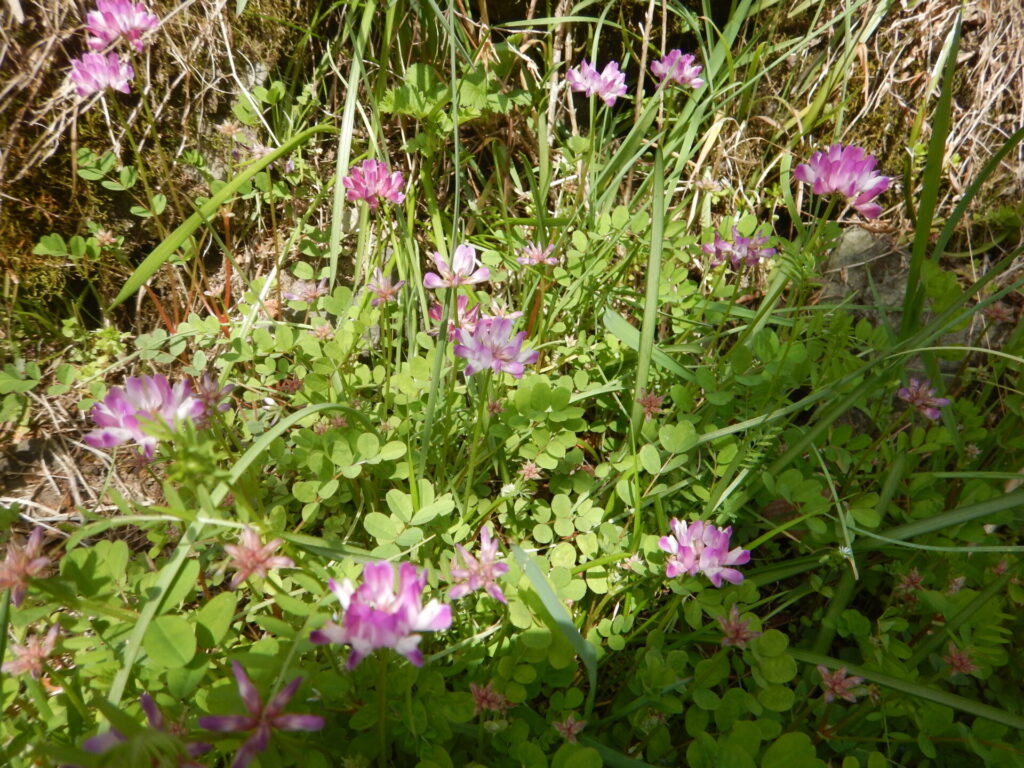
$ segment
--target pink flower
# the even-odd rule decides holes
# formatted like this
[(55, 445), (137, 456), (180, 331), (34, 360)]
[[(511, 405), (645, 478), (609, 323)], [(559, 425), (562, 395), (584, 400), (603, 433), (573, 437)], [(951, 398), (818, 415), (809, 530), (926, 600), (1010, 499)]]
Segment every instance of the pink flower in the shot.
[(723, 647), (732, 646), (744, 648), (749, 641), (761, 635), (763, 633), (749, 629), (749, 621), (741, 620), (739, 614), (737, 606), (733, 604), (727, 617), (716, 617), (721, 627), (724, 635), (721, 641)]
[(478, 715), (486, 711), (492, 711), (500, 713), (504, 712), (511, 706), (511, 702), (502, 694), (494, 690), (491, 682), (483, 686), (478, 685), (474, 683), (469, 683), (470, 691), (474, 701), (475, 713)]
[(2, 670), (7, 673), (13, 675), (28, 673), (34, 678), (38, 679), (42, 675), (44, 663), (53, 652), (59, 631), (59, 625), (55, 623), (44, 636), (34, 634), (26, 640), (25, 645), (13, 643), (11, 647), (12, 659), (2, 665)]
[(454, 354), (467, 360), (466, 373), (468, 377), (482, 370), (490, 368), (496, 372), (506, 372), (517, 378), (521, 378), (527, 364), (535, 363), (539, 356), (537, 351), (528, 349), (524, 350), (522, 345), (526, 335), (524, 331), (512, 336), (512, 320), (508, 318), (482, 318), (471, 332), (464, 329), (460, 331), (461, 344), (454, 345)]
[(323, 278), (317, 284), (310, 281), (299, 281), (293, 286), (293, 290), (282, 294), (284, 298), (290, 301), (299, 301), (311, 304), (321, 297), (328, 294), (329, 290), (327, 278)]
[(661, 59), (653, 62), (651, 66), (651, 70), (655, 77), (664, 83), (671, 81), (683, 86), (698, 88), (704, 84), (704, 80), (698, 77), (702, 69), (701, 65), (695, 64), (695, 56), (691, 54), (682, 54), (679, 49), (673, 49)]
[(109, 448), (131, 441), (137, 442), (146, 458), (151, 457), (159, 441), (156, 437), (146, 434), (142, 427), (149, 422), (161, 423), (173, 431), (176, 420), (202, 419), (205, 409), (201, 400), (192, 395), (188, 381), (179, 382), (172, 387), (163, 375), (128, 378), (123, 389), (116, 387), (112, 388), (101, 403), (94, 405), (89, 414), (98, 428), (84, 436), (85, 443), (98, 448)]
[[(456, 300), (456, 307), (457, 317), (455, 322), (449, 320), (448, 335), (449, 342), (457, 340), (459, 329), (464, 329), (472, 333), (480, 317), (481, 305), (477, 304), (470, 309), (466, 309), (469, 299), (468, 295), (460, 294)], [(442, 306), (438, 303), (433, 303), (428, 311), (428, 316), (436, 322), (440, 322), (443, 312)], [(431, 336), (436, 332), (431, 331)]]
[(234, 387), (232, 383), (221, 386), (217, 380), (207, 371), (196, 384), (195, 398), (203, 404), (204, 414), (211, 414), (215, 412), (223, 413), (229, 409), (231, 404), (227, 399)]
[(10, 589), (11, 602), (19, 608), (26, 594), (28, 579), (40, 577), (50, 565), (50, 559), (42, 553), (42, 548), (44, 528), (36, 526), (23, 546), (9, 540), (4, 562), (0, 564), (0, 590)]
[(244, 526), (238, 545), (225, 545), (224, 550), (232, 558), (228, 566), (238, 570), (231, 582), (231, 588), (236, 588), (254, 574), (266, 578), (270, 569), (279, 568), (294, 568), (294, 563), (289, 557), (273, 554), (284, 542), (278, 537), (264, 545), (258, 533), (249, 526)]
[(419, 632), (445, 630), (452, 624), (451, 607), (432, 599), (425, 607), (422, 603), (422, 594), (427, 578), (426, 571), (420, 572), (410, 563), (400, 563), (398, 571), (398, 589), (396, 593), (394, 570), (390, 562), (371, 563), (364, 565), (362, 585), (356, 590), (347, 578), (339, 585), (332, 579), (329, 584), (343, 608), (342, 623), (329, 622), (311, 635), (310, 640), (316, 644), (334, 643), (351, 645), (352, 650), (346, 666), (351, 669), (377, 648), (392, 648), (418, 667), (423, 665), (423, 656), (418, 647), (421, 637)]
[(87, 43), (92, 50), (101, 51), (122, 36), (140, 52), (144, 49), (141, 37), (144, 32), (154, 29), (159, 25), (158, 17), (148, 12), (142, 2), (135, 3), (130, 0), (97, 0), (97, 8), (87, 14), (87, 31), (90, 36)]
[(661, 537), (658, 547), (669, 554), (666, 567), (666, 574), (670, 579), (685, 573), (693, 576), (702, 571), (716, 587), (720, 587), (723, 579), (734, 584), (740, 584), (744, 579), (740, 572), (727, 566), (749, 563), (750, 552), (739, 547), (729, 550), (732, 527), (720, 529), (713, 525), (699, 520), (689, 524), (674, 518), (669, 522), (674, 535)]
[(958, 674), (969, 675), (979, 670), (978, 666), (974, 664), (969, 653), (965, 651), (960, 651), (953, 642), (949, 642), (947, 649), (947, 654), (942, 657), (943, 661), (948, 665), (948, 671), (951, 676)]
[(80, 59), (72, 59), (71, 64), (72, 70), (70, 76), (79, 97), (84, 98), (104, 90), (108, 87), (125, 94), (130, 92), (129, 82), (134, 76), (134, 71), (130, 64), (122, 60), (118, 54), (112, 53), (105, 55), (97, 53), (84, 53)]
[(666, 396), (660, 396), (653, 393), (641, 389), (641, 396), (636, 402), (641, 405), (646, 422), (663, 413), (662, 405)]
[(518, 263), (526, 266), (546, 264), (549, 265), (557, 265), (560, 261), (551, 255), (554, 250), (554, 245), (551, 244), (544, 248), (530, 240), (521, 251), (522, 255), (516, 259)]
[(854, 146), (845, 147), (837, 142), (826, 151), (815, 152), (808, 164), (799, 164), (793, 175), (800, 181), (812, 185), (812, 192), (817, 195), (830, 195), (838, 193), (846, 198), (851, 205), (867, 219), (877, 218), (882, 210), (881, 206), (871, 201), (888, 188), (891, 178), (881, 175), (875, 170), (876, 158), (872, 155), (867, 155), (862, 148)]
[(258, 692), (241, 665), (236, 661), (231, 661), (240, 695), (249, 715), (206, 716), (199, 719), (199, 726), (213, 732), (253, 732), (236, 755), (231, 768), (245, 768), (257, 754), (265, 751), (273, 730), (294, 731), (318, 731), (324, 727), (324, 719), (318, 715), (281, 713), (296, 692), (303, 678), (297, 676), (264, 707)]
[(451, 579), (453, 584), (448, 593), (449, 598), (457, 599), (483, 587), (494, 598), (503, 603), (508, 603), (496, 581), (498, 577), (508, 572), (509, 568), (508, 564), (495, 562), (498, 551), (498, 542), (492, 538), (489, 526), (484, 526), (480, 532), (480, 551), (475, 559), (462, 545), (456, 545), (457, 559), (461, 558), (463, 567), (456, 567), (454, 560), (451, 569)]
[(941, 414), (940, 408), (949, 405), (951, 401), (947, 398), (934, 397), (935, 390), (927, 380), (921, 381), (911, 377), (907, 387), (900, 388), (897, 392), (897, 397), (911, 404), (924, 416), (934, 421), (939, 419)]
[(423, 280), (424, 286), (430, 289), (482, 283), (490, 278), (489, 268), (479, 267), (475, 249), (470, 245), (458, 245), (455, 250), (451, 267), (440, 253), (434, 252), (432, 257), (440, 275), (433, 272), (426, 273)]
[(840, 698), (850, 702), (856, 702), (856, 695), (851, 689), (863, 682), (863, 678), (856, 676), (848, 677), (846, 667), (841, 667), (830, 673), (827, 667), (823, 665), (817, 665), (817, 669), (822, 677), (822, 686), (825, 692), (824, 699), (826, 703), (830, 702), (835, 698)]
[(607, 64), (602, 72), (598, 73), (595, 68), (584, 59), (579, 66), (568, 71), (566, 80), (574, 92), (584, 92), (588, 97), (597, 95), (609, 106), (613, 105), (618, 97), (626, 95), (625, 75), (619, 69), (619, 64), (615, 60)]
[(574, 713), (570, 713), (563, 722), (556, 722), (552, 723), (553, 727), (570, 743), (576, 743), (578, 734), (586, 727), (586, 720), (577, 720)]
[(387, 165), (382, 162), (367, 158), (361, 165), (352, 166), (348, 175), (341, 180), (347, 191), (347, 200), (352, 201), (363, 200), (367, 202), (371, 210), (376, 210), (382, 199), (398, 205), (405, 200), (403, 175), (398, 171), (389, 173)]
[(397, 301), (397, 295), (399, 290), (405, 285), (405, 281), (400, 280), (396, 283), (392, 283), (390, 277), (385, 277), (380, 268), (376, 268), (374, 278), (367, 283), (367, 290), (374, 294), (374, 298), (371, 301), (371, 306), (375, 307), (382, 303), (393, 301)]
[(735, 225), (732, 230), (733, 241), (724, 240), (716, 231), (714, 244), (706, 244), (702, 246), (703, 252), (712, 257), (710, 265), (713, 269), (728, 259), (734, 269), (739, 269), (741, 265), (755, 266), (763, 259), (771, 258), (776, 252), (776, 248), (764, 247), (770, 238), (766, 235), (753, 235), (749, 238), (741, 235), (738, 229)]

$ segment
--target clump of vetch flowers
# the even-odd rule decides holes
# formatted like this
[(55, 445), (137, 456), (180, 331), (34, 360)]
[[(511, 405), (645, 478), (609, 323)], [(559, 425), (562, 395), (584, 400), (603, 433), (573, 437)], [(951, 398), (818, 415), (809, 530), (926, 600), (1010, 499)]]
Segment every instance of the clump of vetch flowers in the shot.
[(536, 362), (539, 355), (537, 351), (523, 348), (523, 342), (527, 333), (521, 331), (513, 336), (512, 331), (513, 322), (511, 318), (503, 317), (485, 317), (478, 322), (471, 332), (465, 329), (460, 331), (460, 344), (455, 345), (454, 350), (455, 355), (464, 358), (467, 362), (465, 371), (468, 376), (489, 368), (497, 372), (506, 372), (517, 378), (521, 378), (527, 365)]
[(255, 756), (266, 749), (273, 730), (294, 731), (318, 731), (324, 727), (325, 722), (322, 716), (307, 714), (283, 713), (284, 708), (293, 697), (301, 683), (302, 677), (296, 677), (269, 702), (264, 705), (256, 688), (241, 665), (233, 660), (232, 665), (240, 696), (250, 715), (205, 716), (199, 719), (199, 726), (210, 731), (242, 733), (252, 731), (252, 735), (246, 740), (233, 761), (232, 768), (245, 768)]
[(670, 579), (683, 574), (695, 575), (700, 572), (704, 573), (715, 587), (721, 587), (723, 579), (734, 584), (742, 583), (744, 577), (740, 572), (729, 566), (746, 564), (750, 559), (750, 552), (739, 547), (729, 550), (732, 527), (722, 529), (700, 520), (689, 523), (673, 518), (670, 523), (673, 535), (661, 537), (658, 547), (669, 554), (666, 566), (666, 574)]
[(98, 428), (83, 436), (86, 443), (96, 448), (110, 448), (128, 442), (138, 443), (145, 458), (151, 457), (159, 441), (156, 437), (146, 434), (143, 427), (148, 423), (159, 423), (174, 431), (176, 422), (202, 419), (205, 409), (202, 401), (194, 396), (187, 381), (178, 382), (173, 387), (163, 375), (145, 376), (128, 378), (123, 389), (116, 387), (112, 388), (102, 402), (93, 406), (90, 416)]
[(134, 75), (133, 68), (116, 53), (103, 54), (97, 53), (86, 53), (79, 59), (72, 60), (71, 80), (75, 85), (78, 96), (84, 98), (111, 88), (125, 94), (130, 92), (129, 84)]
[(915, 378), (911, 378), (907, 386), (899, 389), (897, 393), (897, 397), (909, 403), (927, 418), (934, 421), (940, 418), (942, 408), (949, 405), (951, 401), (947, 398), (934, 396), (935, 388), (931, 386), (928, 380), (920, 381)]
[(713, 268), (728, 260), (734, 269), (738, 270), (741, 265), (755, 266), (763, 259), (771, 258), (776, 252), (775, 248), (766, 246), (770, 238), (766, 235), (753, 235), (749, 237), (742, 236), (738, 228), (734, 226), (732, 230), (733, 241), (724, 240), (716, 231), (714, 243), (702, 245), (703, 252), (712, 257), (709, 265)]
[(571, 89), (576, 92), (582, 92), (589, 96), (597, 95), (609, 106), (613, 106), (618, 97), (626, 94), (625, 75), (619, 69), (617, 61), (612, 61), (607, 64), (602, 72), (598, 73), (595, 67), (584, 59), (579, 66), (568, 71), (566, 79)]
[(229, 566), (237, 571), (231, 582), (231, 587), (235, 589), (251, 576), (256, 575), (266, 578), (270, 569), (293, 568), (295, 563), (286, 556), (273, 554), (283, 545), (283, 539), (276, 538), (264, 544), (258, 532), (246, 525), (242, 531), (238, 545), (225, 545), (224, 549), (230, 558)]
[(848, 203), (866, 218), (877, 218), (882, 210), (880, 205), (871, 201), (888, 188), (891, 179), (875, 170), (876, 157), (866, 154), (864, 149), (856, 146), (846, 146), (836, 143), (827, 150), (815, 152), (809, 163), (799, 164), (793, 175), (800, 181), (812, 185), (812, 192), (817, 195), (839, 194), (847, 198)]
[(28, 673), (36, 680), (41, 677), (45, 663), (54, 650), (59, 630), (59, 625), (54, 623), (45, 635), (35, 634), (27, 638), (24, 645), (13, 643), (11, 649), (11, 660), (6, 662), (2, 665), (2, 671), (12, 675)]
[[(457, 340), (460, 328), (471, 333), (479, 320), (481, 311), (481, 304), (475, 304), (472, 308), (468, 308), (469, 297), (461, 293), (456, 300), (456, 308), (457, 322), (449, 319), (448, 332), (448, 340), (453, 341)], [(434, 302), (428, 310), (428, 316), (436, 322), (440, 323), (443, 313), (443, 308), (441, 304)]]
[(695, 64), (695, 56), (691, 54), (682, 54), (679, 49), (673, 49), (661, 59), (654, 61), (651, 65), (651, 70), (655, 77), (664, 83), (673, 82), (681, 86), (697, 88), (703, 85), (704, 81), (699, 75), (703, 66)]
[(451, 569), (451, 579), (453, 584), (448, 593), (450, 598), (457, 599), (482, 588), (495, 599), (503, 603), (508, 603), (496, 581), (498, 577), (508, 572), (509, 565), (495, 561), (498, 551), (498, 541), (492, 538), (489, 526), (484, 526), (480, 532), (480, 552), (474, 557), (460, 544), (456, 545), (456, 560), (461, 559), (461, 565), (456, 565), (454, 560)]
[(423, 284), (427, 289), (436, 289), (481, 283), (489, 279), (490, 275), (489, 269), (485, 267), (479, 267), (475, 249), (472, 245), (459, 245), (455, 249), (451, 264), (438, 252), (432, 253), (432, 258), (439, 273), (429, 272), (424, 275)]
[(375, 211), (382, 201), (400, 204), (405, 200), (403, 175), (398, 171), (390, 172), (386, 164), (376, 160), (368, 159), (350, 169), (349, 175), (341, 180), (347, 191), (347, 200), (352, 201), (364, 200)]
[(0, 565), (0, 590), (10, 590), (10, 599), (15, 607), (20, 607), (26, 593), (29, 579), (38, 577), (44, 574), (50, 564), (50, 559), (42, 553), (44, 528), (36, 526), (31, 533), (27, 542), (23, 545), (9, 541), (4, 561)]
[(390, 276), (385, 276), (379, 267), (375, 269), (374, 277), (367, 282), (366, 288), (374, 297), (371, 301), (371, 306), (376, 307), (382, 303), (397, 301), (397, 295), (401, 288), (405, 285), (405, 281), (402, 280), (392, 283)]
[(352, 649), (346, 665), (351, 670), (364, 658), (378, 648), (392, 648), (417, 666), (423, 665), (423, 656), (418, 647), (424, 631), (439, 631), (449, 628), (452, 620), (451, 607), (436, 600), (423, 605), (422, 596), (428, 576), (410, 563), (400, 563), (398, 570), (398, 587), (396, 591), (394, 570), (390, 562), (366, 563), (363, 572), (363, 583), (356, 589), (347, 578), (340, 585), (333, 580), (328, 583), (342, 607), (341, 623), (329, 622), (311, 634), (310, 641), (316, 644), (338, 643), (350, 645)]
[(148, 11), (143, 3), (136, 3), (129, 0), (97, 0), (97, 8), (87, 14), (86, 22), (89, 35), (88, 44), (93, 50), (100, 51), (120, 38), (124, 38), (139, 52), (143, 51), (144, 45), (141, 39), (143, 33), (159, 26), (159, 18)]
[(557, 265), (559, 260), (552, 255), (555, 246), (551, 244), (544, 248), (530, 240), (521, 251), (522, 255), (516, 259), (519, 264), (528, 266), (545, 264), (550, 265)]

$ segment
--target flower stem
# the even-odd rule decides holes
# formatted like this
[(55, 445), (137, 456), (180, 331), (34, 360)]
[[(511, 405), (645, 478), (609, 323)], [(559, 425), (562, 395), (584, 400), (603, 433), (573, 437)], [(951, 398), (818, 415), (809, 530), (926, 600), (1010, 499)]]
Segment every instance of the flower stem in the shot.
[(378, 752), (377, 761), (379, 768), (386, 768), (389, 764), (387, 752), (386, 725), (386, 698), (388, 658), (385, 648), (377, 652), (378, 664), (377, 703), (378, 707), (377, 718)]

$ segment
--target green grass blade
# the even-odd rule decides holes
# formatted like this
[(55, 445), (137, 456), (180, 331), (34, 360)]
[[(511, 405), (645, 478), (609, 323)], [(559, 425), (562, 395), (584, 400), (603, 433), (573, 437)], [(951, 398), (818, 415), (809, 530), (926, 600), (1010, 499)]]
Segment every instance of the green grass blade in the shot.
[[(639, 352), (641, 345), (641, 332), (628, 322), (612, 308), (606, 308), (602, 319), (606, 329), (628, 347)], [(651, 351), (651, 359), (659, 366), (679, 377), (690, 382), (695, 380), (694, 375), (682, 366), (661, 349), (652, 344)]]
[[(960, 33), (961, 14), (958, 14), (949, 42), (950, 49), (947, 53), (942, 88), (932, 121), (932, 133), (929, 143), (925, 166), (921, 181), (922, 192), (916, 212), (915, 231), (907, 279), (900, 333), (900, 339), (904, 339), (917, 329), (923, 304), (924, 290), (921, 280), (922, 263), (927, 256), (931, 228), (937, 208), (946, 141), (950, 125), (953, 83)], [(941, 255), (941, 251), (935, 249), (932, 258), (937, 260)]]
[(332, 218), (329, 237), (329, 282), (332, 289), (336, 285), (338, 270), (338, 261), (340, 255), (346, 190), (341, 180), (347, 174), (351, 153), (355, 114), (360, 92), (359, 85), (361, 80), (364, 52), (377, 4), (367, 0), (364, 5), (358, 33), (354, 42), (346, 96), (339, 133), (332, 205)]
[(526, 553), (519, 546), (512, 544), (511, 549), (516, 561), (527, 577), (552, 621), (562, 633), (579, 655), (586, 669), (589, 688), (585, 706), (585, 716), (589, 716), (592, 711), (597, 688), (597, 657), (595, 648), (583, 638), (565, 607), (556, 595), (548, 580)]
[(298, 134), (273, 151), (253, 163), (227, 183), (182, 224), (165, 238), (134, 271), (108, 308), (113, 309), (136, 293), (198, 228), (209, 222), (223, 204), (230, 200), (247, 181), (276, 160), (288, 154), (316, 134), (336, 131), (330, 125), (317, 125)]
[(647, 385), (654, 343), (654, 336), (658, 320), (659, 296), (665, 209), (664, 184), (664, 162), (662, 154), (659, 149), (655, 155), (653, 205), (651, 231), (651, 245), (647, 265), (646, 284), (643, 317), (641, 326), (631, 422), (634, 431), (638, 429), (643, 419), (643, 406), (639, 402)]

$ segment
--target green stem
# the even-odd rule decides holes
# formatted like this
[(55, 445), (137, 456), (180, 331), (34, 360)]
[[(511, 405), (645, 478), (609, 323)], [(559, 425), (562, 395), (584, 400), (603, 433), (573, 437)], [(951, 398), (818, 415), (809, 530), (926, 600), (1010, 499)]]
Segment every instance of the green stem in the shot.
[(388, 657), (386, 649), (382, 649), (377, 652), (378, 664), (377, 703), (378, 707), (377, 716), (378, 756), (377, 762), (380, 768), (387, 768), (389, 763), (387, 752), (386, 723), (386, 697)]

